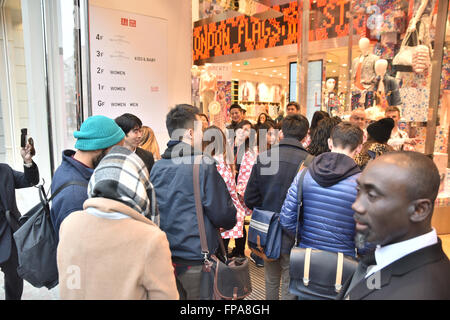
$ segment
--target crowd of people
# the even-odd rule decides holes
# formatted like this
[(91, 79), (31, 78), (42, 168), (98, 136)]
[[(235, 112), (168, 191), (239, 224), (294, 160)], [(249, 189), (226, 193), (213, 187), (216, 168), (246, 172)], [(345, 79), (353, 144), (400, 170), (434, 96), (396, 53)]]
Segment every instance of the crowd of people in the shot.
[[(300, 247), (341, 253), (360, 262), (357, 271), (343, 286), (339, 299), (450, 299), (450, 263), (430, 222), (440, 183), (438, 170), (431, 158), (419, 153), (401, 150), (416, 142), (399, 129), (400, 109), (388, 108), (383, 119), (367, 121), (364, 109), (353, 110), (348, 122), (320, 110), (315, 113), (310, 124), (297, 103), (291, 101), (286, 108), (286, 118), (282, 113), (273, 121), (268, 114), (262, 113), (255, 124), (245, 119), (245, 111), (238, 103), (230, 107), (231, 122), (225, 129), (211, 125), (208, 117), (192, 105), (176, 105), (166, 116), (166, 125), (170, 140), (161, 155), (153, 131), (132, 114), (124, 114), (114, 120), (103, 116), (93, 116), (87, 119), (75, 133), (75, 150), (64, 150), (62, 162), (53, 176), (52, 192), (72, 180), (80, 183), (65, 188), (53, 201), (50, 218), (59, 241), (57, 253), (60, 298), (65, 299), (199, 299), (201, 295), (201, 276), (206, 254), (215, 254), (222, 237), (230, 259), (246, 257), (247, 230), (246, 224), (255, 208), (279, 213), (282, 229), (281, 252), (279, 259), (265, 261), (253, 254), (249, 257), (257, 266), (264, 267), (266, 300), (315, 299), (307, 295), (299, 297), (290, 290), (290, 253), (298, 236)], [(24, 173), (15, 171), (5, 164), (0, 164), (0, 175), (6, 184), (0, 188), (0, 265), (5, 275), (6, 299), (20, 299), (24, 283), (17, 274), (17, 252), (5, 212), (18, 213), (13, 190), (37, 185), (39, 174), (28, 144), (22, 151)], [(207, 242), (210, 252), (202, 252), (194, 193), (193, 167), (196, 156), (201, 156), (199, 179)], [(382, 285), (376, 288), (367, 285), (367, 278), (377, 272), (382, 273)], [(68, 270), (75, 265), (80, 271), (80, 283), (74, 287)], [(303, 172), (302, 188), (303, 200), (298, 202), (299, 181)], [(303, 213), (298, 227), (298, 214), (300, 207)], [(234, 248), (229, 248), (232, 239)]]

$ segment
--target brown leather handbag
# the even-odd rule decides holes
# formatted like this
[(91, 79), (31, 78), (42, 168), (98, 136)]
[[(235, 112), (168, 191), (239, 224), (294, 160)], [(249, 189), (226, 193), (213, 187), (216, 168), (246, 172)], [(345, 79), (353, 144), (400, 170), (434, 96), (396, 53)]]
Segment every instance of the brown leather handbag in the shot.
[(200, 237), (202, 252), (204, 259), (204, 263), (201, 276), (200, 297), (201, 300), (234, 300), (243, 299), (251, 294), (252, 290), (249, 269), (248, 258), (238, 258), (228, 259), (222, 239), (219, 232), (217, 230), (219, 242), (221, 248), (224, 261), (222, 261), (214, 254), (209, 255), (209, 251), (206, 236), (203, 212), (203, 208), (201, 200), (200, 192), (199, 169), (202, 156), (196, 156), (194, 160), (193, 178), (194, 186), (194, 192), (196, 208)]

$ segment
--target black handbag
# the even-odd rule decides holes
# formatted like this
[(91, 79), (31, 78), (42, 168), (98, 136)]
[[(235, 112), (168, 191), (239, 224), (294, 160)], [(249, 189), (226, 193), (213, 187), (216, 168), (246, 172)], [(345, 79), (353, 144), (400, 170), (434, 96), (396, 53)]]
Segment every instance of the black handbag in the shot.
[(297, 247), (298, 241), (298, 229), (301, 218), (303, 180), (307, 171), (307, 167), (302, 173), (299, 180), (298, 189), (298, 194), (299, 206), (297, 214), (297, 222), (295, 242), (290, 255), (290, 280), (289, 289), (291, 293), (297, 296), (302, 300), (336, 300), (342, 289), (342, 284), (346, 282), (354, 273), (358, 264), (357, 260), (342, 253), (331, 252), (309, 248), (301, 248)]
[(218, 231), (218, 238), (224, 261), (222, 261), (214, 254), (209, 255), (209, 251), (207, 243), (202, 204), (200, 194), (199, 167), (202, 156), (196, 156), (194, 162), (193, 176), (195, 201), (200, 237), (202, 252), (204, 259), (201, 275), (200, 292), (200, 300), (232, 300), (243, 299), (251, 294), (252, 290), (249, 269), (248, 258), (238, 258), (228, 259), (222, 239)]

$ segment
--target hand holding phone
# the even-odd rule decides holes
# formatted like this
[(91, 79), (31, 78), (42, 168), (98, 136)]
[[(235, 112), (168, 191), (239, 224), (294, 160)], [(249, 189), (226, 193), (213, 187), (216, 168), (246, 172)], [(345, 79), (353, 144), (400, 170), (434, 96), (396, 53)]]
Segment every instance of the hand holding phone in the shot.
[(32, 138), (28, 136), (26, 127), (25, 128), (21, 130), (21, 155), (25, 163), (32, 163), (32, 158), (36, 153), (34, 146), (34, 142)]

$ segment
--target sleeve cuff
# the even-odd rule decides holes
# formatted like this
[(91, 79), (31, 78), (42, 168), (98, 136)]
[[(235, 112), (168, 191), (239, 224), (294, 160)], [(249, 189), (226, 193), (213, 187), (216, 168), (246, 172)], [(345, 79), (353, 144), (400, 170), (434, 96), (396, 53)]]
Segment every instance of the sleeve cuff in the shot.
[(33, 162), (29, 163), (28, 164), (26, 163), (22, 164), (25, 165), (23, 166), (27, 168), (31, 168), (33, 166)]

